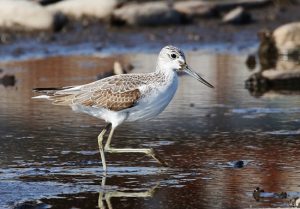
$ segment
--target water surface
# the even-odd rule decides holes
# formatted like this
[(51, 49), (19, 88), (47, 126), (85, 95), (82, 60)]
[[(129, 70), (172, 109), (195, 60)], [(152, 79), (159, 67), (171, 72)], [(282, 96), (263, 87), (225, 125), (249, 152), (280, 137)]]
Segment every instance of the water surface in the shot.
[[(13, 75), (16, 82), (9, 85), (0, 85), (0, 208), (10, 208), (20, 203), (35, 204), (42, 208), (162, 208), (166, 209), (185, 208), (231, 208), (287, 206), (288, 199), (264, 198), (257, 202), (252, 196), (252, 191), (258, 186), (269, 192), (288, 192), (288, 198), (300, 192), (300, 164), (299, 160), (300, 132), (300, 100), (298, 94), (288, 95), (267, 94), (259, 98), (253, 97), (244, 87), (244, 82), (251, 74), (245, 66), (245, 56), (236, 54), (221, 54), (198, 52), (189, 52), (187, 56), (189, 65), (214, 85), (216, 89), (210, 89), (188, 76), (181, 76), (179, 88), (174, 99), (163, 113), (151, 121), (124, 124), (117, 129), (112, 143), (114, 147), (138, 147), (153, 148), (170, 164), (170, 168), (163, 168), (151, 159), (139, 154), (107, 154), (109, 175), (103, 179), (100, 157), (98, 151), (97, 136), (104, 126), (104, 122), (86, 115), (72, 112), (70, 108), (50, 105), (49, 102), (32, 100), (31, 89), (35, 87), (66, 86), (86, 83), (96, 80), (98, 74), (111, 69), (115, 60), (135, 65), (133, 72), (149, 72), (155, 68), (156, 54), (131, 54), (107, 57), (95, 56), (82, 56), (54, 57), (19, 61), (1, 62), (0, 67), (3, 71), (0, 75)], [(244, 163), (244, 168), (234, 168), (233, 162), (241, 159)]]

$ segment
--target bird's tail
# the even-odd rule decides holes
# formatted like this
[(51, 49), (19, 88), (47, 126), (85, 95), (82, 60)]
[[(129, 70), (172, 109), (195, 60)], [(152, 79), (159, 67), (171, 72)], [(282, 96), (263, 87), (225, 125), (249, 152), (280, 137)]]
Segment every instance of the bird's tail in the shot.
[(52, 87), (50, 88), (35, 88), (34, 87), (33, 92), (41, 94), (42, 95), (31, 97), (34, 99), (48, 99), (53, 96), (54, 96), (57, 91), (65, 90), (73, 87), (63, 87), (55, 88), (57, 87), (53, 88)]

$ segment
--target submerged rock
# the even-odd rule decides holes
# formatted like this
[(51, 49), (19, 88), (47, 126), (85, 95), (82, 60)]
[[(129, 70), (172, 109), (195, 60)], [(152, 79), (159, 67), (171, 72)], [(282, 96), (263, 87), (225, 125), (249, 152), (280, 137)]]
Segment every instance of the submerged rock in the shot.
[(124, 7), (119, 8), (114, 11), (112, 16), (111, 23), (115, 25), (120, 25), (125, 24), (135, 26), (154, 26), (170, 24), (181, 24), (182, 16), (175, 10), (165, 2), (155, 2), (139, 3), (141, 4), (135, 3), (122, 6)]
[(243, 160), (238, 160), (229, 162), (228, 161), (228, 165), (233, 168), (242, 168), (246, 165), (245, 164)]
[(224, 16), (222, 20), (223, 23), (240, 24), (246, 24), (252, 22), (252, 18), (250, 14), (251, 13), (246, 12), (244, 8), (242, 7), (238, 7), (230, 11), (226, 14)]

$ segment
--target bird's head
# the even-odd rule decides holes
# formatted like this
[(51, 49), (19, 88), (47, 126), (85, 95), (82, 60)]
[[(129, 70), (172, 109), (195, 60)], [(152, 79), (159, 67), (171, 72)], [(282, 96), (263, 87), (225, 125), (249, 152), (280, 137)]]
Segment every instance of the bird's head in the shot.
[(173, 46), (166, 46), (160, 51), (158, 59), (158, 64), (162, 69), (167, 70), (172, 70), (178, 72), (184, 72), (188, 74), (196, 79), (200, 82), (211, 88), (215, 88), (212, 85), (202, 78), (199, 74), (195, 72), (187, 65), (184, 53), (178, 48)]

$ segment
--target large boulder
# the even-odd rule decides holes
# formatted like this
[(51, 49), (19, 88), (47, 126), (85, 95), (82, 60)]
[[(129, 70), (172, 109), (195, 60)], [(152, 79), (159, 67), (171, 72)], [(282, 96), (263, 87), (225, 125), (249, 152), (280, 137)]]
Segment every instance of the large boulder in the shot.
[(109, 17), (112, 13), (116, 6), (117, 6), (118, 2), (117, 0), (64, 0), (66, 1), (61, 1), (57, 3), (51, 4), (45, 7), (49, 12), (55, 13), (59, 12), (76, 19), (79, 19), (83, 17), (91, 17), (99, 19), (105, 19)]
[(259, 53), (260, 58), (263, 59), (264, 57), (268, 57), (272, 56), (277, 57), (279, 54), (284, 55), (292, 56), (296, 57), (300, 57), (300, 22), (292, 22), (294, 23), (289, 23), (281, 26), (275, 29), (273, 32), (265, 30), (260, 32), (259, 35), (260, 40)]
[(295, 50), (300, 50), (300, 22), (296, 22), (287, 24), (281, 26), (274, 30), (273, 35), (277, 49), (282, 53), (287, 54), (285, 53), (289, 53)]
[(40, 5), (38, 3), (29, 1), (21, 0), (0, 0), (0, 27), (15, 30), (45, 30), (52, 29), (53, 23), (53, 14), (45, 9)]
[(165, 2), (159, 2), (135, 3), (129, 4), (117, 9), (113, 13), (112, 20), (112, 24), (126, 24), (134, 26), (154, 26), (170, 24), (181, 24), (181, 15), (175, 10)]

